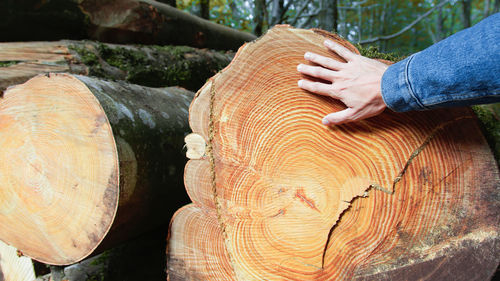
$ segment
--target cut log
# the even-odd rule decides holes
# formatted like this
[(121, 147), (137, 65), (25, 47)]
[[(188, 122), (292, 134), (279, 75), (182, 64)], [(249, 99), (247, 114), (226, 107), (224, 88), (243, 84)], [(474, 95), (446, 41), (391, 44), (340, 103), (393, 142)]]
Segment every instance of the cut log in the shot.
[(230, 65), (210, 80), (197, 94), (190, 107), (190, 125), (193, 132), (204, 140), (207, 149), (200, 149), (199, 139), (194, 148), (199, 159), (190, 159), (185, 168), (185, 186), (193, 203), (179, 210), (172, 219), (169, 237), (167, 268), (170, 280), (481, 280), (491, 279), (500, 258), (500, 182), (497, 165), (485, 140), (478, 127), (477, 119), (470, 109), (462, 108), (405, 113), (395, 113), (388, 110), (378, 117), (339, 126), (326, 127), (321, 124), (322, 116), (345, 108), (340, 102), (303, 91), (296, 85), (301, 76), (296, 70), (297, 65), (304, 62), (303, 53), (310, 51), (341, 60), (339, 56), (324, 47), (323, 42), (327, 36), (357, 53), (352, 45), (338, 37), (323, 31), (294, 29), (287, 26), (277, 26), (255, 42), (243, 45)]
[(0, 280), (5, 281), (22, 281), (35, 280), (35, 273), (32, 261), (31, 259), (22, 255), (23, 254), (13, 247), (9, 246), (1, 241), (0, 242)]
[(0, 40), (4, 42), (15, 41), (36, 41), (70, 39), (90, 39), (112, 43), (132, 43), (165, 45), (169, 44), (178, 45), (186, 45), (201, 48), (209, 48), (225, 50), (235, 50), (245, 42), (256, 39), (254, 35), (211, 22), (182, 11), (163, 3), (151, 0), (111, 0), (107, 1), (85, 0), (76, 1), (70, 0), (29, 0), (23, 1), (7, 0), (0, 2)]
[(199, 89), (206, 81), (229, 63), (234, 55), (230, 52), (226, 53), (204, 49), (198, 49), (182, 46), (135, 46), (108, 44), (86, 41), (72, 41), (64, 40), (55, 42), (30, 42), (0, 43), (0, 91), (4, 91), (9, 86), (22, 83), (39, 74), (61, 72), (67, 72), (117, 80), (124, 80), (136, 84), (153, 87), (180, 86), (194, 91)]
[(39, 75), (23, 84), (8, 89), (0, 103), (0, 158), (5, 160), (0, 163), (0, 239), (21, 250), (24, 254), (44, 263), (58, 265), (74, 263), (88, 256), (99, 246), (98, 252), (166, 223), (173, 212), (188, 201), (182, 183), (182, 171), (186, 161), (182, 155), (183, 139), (188, 129), (187, 112), (193, 93), (181, 88), (150, 88), (124, 83), (115, 83), (82, 76), (74, 76), (67, 74)]

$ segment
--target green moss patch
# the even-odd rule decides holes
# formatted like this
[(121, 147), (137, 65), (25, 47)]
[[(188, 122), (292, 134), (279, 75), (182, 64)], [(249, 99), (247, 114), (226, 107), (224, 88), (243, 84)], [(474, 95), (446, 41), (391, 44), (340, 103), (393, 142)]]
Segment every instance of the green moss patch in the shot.
[(494, 153), (495, 158), (498, 164), (500, 157), (500, 103), (495, 103), (497, 104), (492, 104), (472, 106), (472, 108), (478, 117), (484, 134), (491, 148)]
[(380, 52), (376, 46), (372, 46), (364, 47), (359, 44), (356, 45), (356, 46), (362, 55), (369, 58), (380, 59), (388, 60), (390, 61), (397, 62), (407, 57), (408, 56), (401, 55), (394, 52), (386, 53)]
[(0, 67), (6, 67), (20, 63), (22, 61), (0, 61)]
[(80, 60), (89, 68), (89, 75), (116, 80), (125, 80), (135, 84), (153, 87), (180, 86), (192, 90), (197, 90), (212, 76), (227, 65), (232, 60), (232, 55), (213, 51), (197, 49), (185, 46), (137, 46), (130, 48), (120, 46), (89, 42), (83, 47), (79, 45), (70, 48), (78, 54)]

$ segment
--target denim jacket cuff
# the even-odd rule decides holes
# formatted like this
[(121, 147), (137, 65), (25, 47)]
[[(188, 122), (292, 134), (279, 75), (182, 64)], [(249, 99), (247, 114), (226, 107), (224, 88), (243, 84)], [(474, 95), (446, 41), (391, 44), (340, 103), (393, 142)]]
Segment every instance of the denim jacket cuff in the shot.
[(410, 83), (409, 68), (410, 62), (417, 53), (401, 61), (390, 66), (383, 75), (381, 85), (382, 97), (387, 107), (396, 112), (402, 112), (414, 110), (422, 110), (426, 109), (418, 99), (413, 91)]

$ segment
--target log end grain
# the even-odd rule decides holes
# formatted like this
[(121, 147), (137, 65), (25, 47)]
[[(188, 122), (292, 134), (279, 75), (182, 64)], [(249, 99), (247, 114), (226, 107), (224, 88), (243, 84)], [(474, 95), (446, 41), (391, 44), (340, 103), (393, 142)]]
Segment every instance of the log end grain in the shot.
[(0, 148), (0, 181), (3, 185), (0, 190), (0, 226), (3, 240), (22, 250), (26, 255), (46, 263), (55, 264), (68, 264), (82, 259), (94, 250), (110, 228), (118, 206), (119, 185), (118, 162), (117, 150), (111, 126), (99, 102), (84, 84), (72, 76), (64, 74), (38, 76), (21, 85), (9, 88), (0, 102)]
[[(180, 210), (172, 221), (168, 252), (170, 276), (180, 276), (188, 268), (194, 280), (347, 280), (387, 274), (396, 274), (406, 268), (414, 271), (433, 261), (450, 260), (450, 266), (477, 247), (489, 241), (497, 241), (499, 236), (500, 205), (498, 168), (470, 109), (460, 108), (399, 114), (387, 110), (382, 115), (359, 122), (329, 127), (321, 125), (322, 116), (346, 108), (341, 102), (301, 90), (296, 83), (302, 76), (295, 70), (298, 63), (304, 63), (303, 54), (310, 51), (341, 61), (341, 57), (322, 46), (325, 39), (333, 39), (352, 49), (348, 42), (322, 32), (278, 26), (256, 41), (241, 47), (231, 64), (208, 82), (197, 94), (190, 107), (190, 127), (207, 141), (207, 157), (188, 161), (185, 170), (185, 185), (193, 204)], [(489, 275), (495, 269), (500, 255), (494, 253), (481, 262)], [(204, 239), (211, 240), (214, 245), (223, 245), (224, 252), (216, 253)], [(200, 237), (201, 229), (213, 231)], [(224, 276), (213, 272), (228, 272)]]

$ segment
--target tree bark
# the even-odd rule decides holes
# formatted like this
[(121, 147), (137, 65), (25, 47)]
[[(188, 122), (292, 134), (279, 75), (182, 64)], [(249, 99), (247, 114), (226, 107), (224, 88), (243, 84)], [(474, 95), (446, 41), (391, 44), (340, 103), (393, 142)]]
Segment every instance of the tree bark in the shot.
[(265, 0), (254, 0), (253, 24), (254, 28), (253, 29), (253, 33), (258, 36), (259, 36), (263, 33), (264, 29), (264, 18), (266, 6)]
[(489, 16), (490, 14), (490, 0), (486, 0), (484, 1), (483, 14), (483, 18), (485, 18)]
[(8, 89), (0, 103), (0, 154), (3, 159), (10, 159), (0, 164), (0, 224), (1, 230), (0, 239), (21, 250), (24, 254), (44, 263), (59, 265), (74, 263), (93, 253), (101, 251), (166, 223), (173, 212), (188, 201), (182, 186), (182, 172), (185, 161), (182, 156), (183, 140), (188, 129), (187, 118), (187, 109), (194, 93), (180, 88), (149, 88), (131, 84), (111, 82), (83, 76), (65, 74), (38, 75), (25, 83)]
[(2, 41), (32, 41), (70, 39), (90, 39), (112, 43), (132, 43), (165, 45), (169, 44), (194, 46), (200, 48), (209, 48), (225, 50), (235, 50), (245, 42), (256, 39), (254, 35), (229, 28), (181, 11), (166, 4), (151, 0), (112, 0), (108, 1), (88, 0), (77, 1), (69, 0), (55, 0), (51, 1), (33, 0), (20, 1), (8, 0), (0, 3), (0, 32)]
[(325, 30), (332, 31), (336, 32), (337, 28), (337, 20), (338, 16), (337, 9), (337, 1), (325, 0), (322, 1), (323, 8), (320, 12), (319, 20), (320, 22), (320, 27)]
[(444, 26), (444, 20), (442, 10), (442, 8), (440, 8), (439, 10), (438, 8), (438, 13), (436, 17), (436, 29), (435, 38), (433, 38), (433, 43), (436, 43), (440, 41), (446, 36), (445, 34), (443, 24)]
[(200, 0), (200, 10), (201, 18), (208, 20), (209, 20), (210, 16), (210, 4), (209, 0)]
[[(242, 47), (228, 68), (211, 79), (197, 94), (190, 107), (190, 126), (198, 140), (203, 138), (206, 149), (188, 162), (185, 168), (185, 185), (192, 202), (178, 211), (172, 218), (168, 246), (168, 273), (171, 280), (412, 280), (429, 276), (441, 277), (449, 272), (454, 280), (487, 280), (494, 273), (500, 257), (500, 212), (498, 167), (470, 109), (460, 108), (422, 112), (396, 113), (388, 110), (381, 115), (360, 122), (330, 127), (323, 126), (320, 121), (325, 114), (345, 109), (344, 105), (333, 99), (308, 93), (296, 85), (301, 76), (296, 70), (297, 64), (304, 63), (303, 55), (307, 50), (341, 61), (340, 57), (323, 47), (324, 38), (331, 38), (356, 53), (353, 45), (324, 31), (303, 30), (280, 26), (272, 29), (256, 42)], [(186, 145), (200, 152), (200, 140), (194, 148), (192, 141)]]
[(464, 29), (470, 27), (471, 25), (471, 1), (469, 0), (462, 0), (462, 21), (463, 27)]
[[(140, 236), (136, 239), (130, 240), (118, 246), (108, 250), (102, 253), (88, 258), (78, 263), (69, 265), (63, 268), (65, 280), (72, 281), (102, 280), (109, 281), (126, 281), (149, 280), (166, 280), (165, 263), (166, 258), (165, 255), (166, 238), (168, 225), (166, 225), (158, 229)], [(45, 274), (37, 277), (36, 281), (48, 281), (51, 274)], [(19, 280), (29, 280), (27, 279), (16, 279)]]
[(224, 53), (205, 49), (198, 49), (181, 46), (130, 46), (109, 44), (86, 41), (73, 41), (66, 40), (53, 42), (34, 42), (0, 43), (0, 72), (0, 91), (4, 91), (9, 86), (23, 83), (36, 75), (51, 72), (67, 72), (75, 74), (89, 75), (114, 80), (124, 80), (136, 84), (154, 87), (179, 86), (195, 91), (199, 89), (206, 81), (210, 77), (226, 66), (232, 59), (234, 53), (228, 52)]
[(175, 8), (176, 8), (176, 0), (156, 0), (159, 2), (167, 4)]
[(271, 27), (277, 24), (281, 23), (283, 15), (286, 11), (284, 11), (284, 0), (273, 0), (272, 3), (272, 9), (270, 21), (270, 27)]

